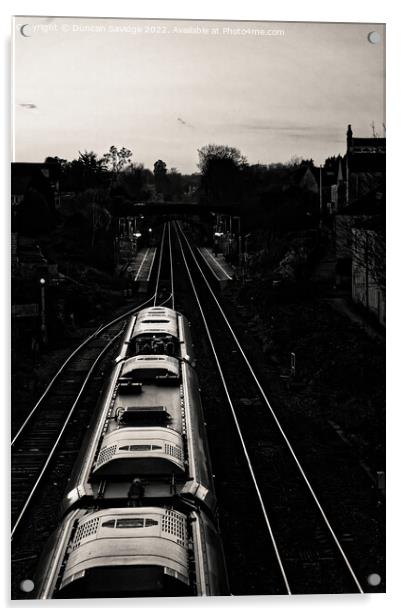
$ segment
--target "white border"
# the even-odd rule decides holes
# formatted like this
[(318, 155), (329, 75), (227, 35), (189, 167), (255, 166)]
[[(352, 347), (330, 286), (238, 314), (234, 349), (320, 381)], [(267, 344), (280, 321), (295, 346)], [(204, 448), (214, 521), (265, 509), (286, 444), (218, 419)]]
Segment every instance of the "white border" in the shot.
[[(387, 92), (388, 96), (387, 117), (388, 192), (387, 199), (388, 223), (388, 290), (387, 297), (388, 330), (393, 333), (388, 338), (388, 512), (388, 556), (387, 595), (374, 595), (361, 597), (339, 596), (260, 597), (201, 600), (117, 601), (112, 599), (107, 601), (30, 603), (31, 607), (42, 609), (76, 609), (81, 615), (106, 610), (139, 610), (148, 614), (158, 611), (199, 612), (203, 610), (223, 610), (227, 608), (240, 615), (248, 608), (259, 614), (275, 611), (284, 614), (296, 613), (301, 616), (349, 614), (368, 614), (389, 613), (402, 602), (398, 595), (401, 573), (401, 549), (400, 534), (401, 521), (400, 476), (396, 454), (400, 448), (401, 421), (400, 416), (402, 409), (397, 388), (400, 377), (399, 325), (400, 321), (398, 297), (401, 258), (399, 253), (401, 221), (401, 123), (402, 108), (401, 85), (401, 27), (396, 2), (389, 0), (358, 2), (353, 3), (349, 0), (336, 0), (332, 2), (305, 0), (285, 0), (272, 4), (249, 0), (237, 4), (205, 0), (196, 3), (160, 0), (151, 2), (98, 1), (93, 3), (76, 0), (54, 2), (41, 0), (32, 1), (6, 0), (0, 7), (4, 74), (1, 101), (2, 111), (3, 135), (10, 135), (9, 82), (11, 15), (45, 15), (123, 17), (218, 19), (241, 19), (281, 21), (322, 21), (387, 23)], [(9, 177), (10, 141), (6, 138), (2, 152), (3, 219), (2, 266), (2, 280), (9, 281)], [(3, 607), (19, 612), (29, 607), (28, 603), (12, 603), (8, 600), (9, 592), (8, 536), (9, 529), (8, 496), (3, 492), (2, 531), (4, 544), (1, 576)], [(10, 303), (9, 294), (3, 292), (1, 314), (5, 334), (2, 340), (9, 340), (8, 312)], [(5, 353), (1, 371), (2, 391), (9, 391), (8, 345), (2, 343)], [(8, 452), (9, 426), (6, 396), (2, 407), (4, 451)], [(7, 474), (1, 485), (4, 491), (9, 482)], [(8, 474), (8, 463), (2, 466)]]

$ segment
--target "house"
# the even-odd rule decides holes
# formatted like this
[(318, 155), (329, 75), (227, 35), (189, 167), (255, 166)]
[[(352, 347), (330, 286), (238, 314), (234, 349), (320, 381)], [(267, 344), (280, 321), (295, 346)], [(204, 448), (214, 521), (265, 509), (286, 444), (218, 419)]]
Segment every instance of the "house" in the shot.
[(376, 187), (385, 182), (386, 148), (386, 139), (374, 136), (373, 137), (357, 138), (353, 136), (351, 125), (348, 125), (347, 136), (347, 150), (345, 158), (346, 168), (346, 187), (345, 204), (346, 206), (366, 194), (376, 189)]
[(375, 190), (365, 195), (339, 212), (335, 217), (336, 259), (336, 285), (350, 290), (353, 301), (362, 305), (375, 314), (381, 324), (385, 325), (385, 186), (381, 185)]
[[(58, 190), (59, 166), (54, 163), (11, 163), (11, 218), (12, 236), (11, 255), (12, 275), (31, 276), (31, 271), (35, 268), (34, 263), (43, 264), (42, 258), (37, 251), (37, 241), (33, 239), (34, 231), (30, 235), (30, 239), (24, 235), (28, 235), (26, 219), (32, 204), (39, 200), (43, 203), (49, 219), (54, 217), (56, 197)], [(38, 220), (38, 214), (36, 210), (28, 219), (33, 220)], [(21, 215), (24, 211), (25, 225), (21, 223)]]
[(54, 208), (58, 196), (59, 186), (60, 166), (55, 163), (11, 163), (11, 203), (12, 207), (18, 206), (22, 202), (29, 190), (33, 189), (41, 193), (45, 198), (49, 206)]
[[(333, 194), (336, 214), (333, 228), (335, 244), (336, 268), (336, 284), (347, 289), (351, 289), (355, 300), (360, 302), (361, 294), (361, 282), (352, 287), (354, 281), (361, 280), (356, 263), (359, 258), (354, 254), (357, 240), (363, 239), (363, 231), (356, 231), (366, 225), (378, 224), (378, 220), (385, 221), (385, 173), (386, 139), (375, 136), (360, 138), (354, 137), (351, 125), (347, 127), (346, 154), (340, 162), (337, 180), (337, 188), (333, 187)], [(364, 293), (368, 293), (367, 289), (370, 283), (364, 283)], [(370, 302), (366, 299), (365, 303), (368, 308)], [(353, 259), (355, 269), (353, 270)]]

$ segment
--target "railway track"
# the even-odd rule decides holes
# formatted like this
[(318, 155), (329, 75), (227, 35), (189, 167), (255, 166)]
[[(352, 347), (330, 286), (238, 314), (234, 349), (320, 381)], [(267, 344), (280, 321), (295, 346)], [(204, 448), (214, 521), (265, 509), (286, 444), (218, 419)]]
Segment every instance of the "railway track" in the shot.
[[(221, 527), (228, 566), (230, 584), (233, 594), (271, 594), (364, 592), (338, 538), (325, 513), (242, 348), (200, 266), (196, 254), (177, 223), (165, 223), (159, 250), (154, 294), (146, 301), (98, 329), (66, 360), (13, 439), (13, 495), (13, 577), (15, 598), (23, 598), (24, 594), (18, 587), (20, 580), (31, 578), (44, 542), (57, 522), (56, 503), (60, 503), (66, 480), (79, 449), (80, 437), (84, 434), (92, 406), (102, 384), (102, 366), (125, 318), (146, 305), (169, 305), (185, 312), (188, 308), (188, 283), (183, 280), (187, 277), (213, 353), (208, 350), (208, 365), (204, 366), (211, 379), (211, 391), (203, 391), (203, 398), (214, 411), (207, 416), (209, 432), (214, 436), (211, 443), (221, 515)], [(220, 392), (216, 388), (215, 366), (221, 382)]]
[[(233, 423), (254, 490), (254, 502), (243, 508), (245, 530), (251, 526), (247, 522), (247, 509), (250, 518), (255, 516), (254, 534), (270, 539), (268, 548), (266, 539), (263, 548), (253, 547), (259, 551), (258, 562), (265, 555), (271, 566), (266, 563), (255, 570), (255, 578), (248, 580), (252, 587), (250, 594), (299, 593), (363, 593), (362, 587), (338, 537), (338, 531), (333, 528), (304, 470), (230, 324), (200, 266), (196, 255), (182, 230), (176, 225), (177, 239), (185, 266), (209, 341), (223, 388), (222, 405), (218, 408), (222, 417), (215, 422), (219, 428)], [(245, 489), (242, 483), (238, 491), (244, 497), (250, 497), (250, 488)], [(236, 550), (226, 549), (228, 561), (236, 558)], [(236, 460), (234, 471), (240, 477)], [(217, 468), (226, 460), (221, 456)], [(260, 511), (254, 514), (256, 502)], [(230, 578), (231, 568), (229, 561), (228, 566)]]
[[(58, 510), (67, 480), (70, 473), (103, 384), (104, 374), (114, 356), (117, 343), (127, 318), (140, 309), (156, 301), (160, 284), (160, 274), (165, 253), (164, 241), (166, 229), (165, 224), (160, 250), (157, 276), (153, 296), (100, 327), (77, 347), (61, 365), (24, 421), (12, 438), (11, 473), (12, 572), (13, 592), (14, 598), (23, 598), (25, 593), (19, 588), (19, 582), (32, 577), (45, 541), (57, 522)], [(173, 286), (171, 286), (170, 301), (173, 296)], [(170, 272), (171, 262), (168, 266)]]
[[(166, 225), (164, 225), (162, 235), (161, 244), (159, 249), (160, 253), (158, 263), (158, 268), (156, 277), (154, 293), (147, 299), (138, 305), (112, 320), (102, 325), (79, 345), (64, 361), (47, 385), (34, 406), (27, 415), (25, 419), (12, 438), (11, 445), (13, 447), (20, 442), (22, 436), (29, 427), (39, 408), (43, 403), (56, 385), (61, 376), (65, 374), (65, 371), (84, 361), (88, 361), (78, 354), (85, 353), (87, 348), (96, 340), (105, 335), (107, 340), (107, 332), (117, 324), (124, 322), (124, 320), (142, 308), (152, 303), (155, 305), (160, 283), (160, 275), (163, 255), (165, 231)], [(90, 367), (90, 360), (89, 360), (88, 368)]]
[(98, 396), (103, 383), (103, 375), (114, 357), (122, 326), (116, 324), (101, 336), (92, 340), (79, 355), (65, 369), (37, 409), (29, 424), (14, 443), (11, 459), (12, 476), (11, 481), (12, 508), (11, 512), (12, 530), (12, 572), (13, 598), (21, 598), (24, 594), (19, 586), (22, 581), (32, 579), (45, 541), (57, 523), (59, 504), (89, 421), (95, 409)]
[(174, 279), (173, 266), (172, 243), (171, 222), (165, 223), (163, 228), (160, 252), (155, 288), (155, 293), (153, 305), (166, 305), (174, 309), (175, 304), (174, 293)]
[(107, 352), (120, 335), (121, 329), (120, 324), (116, 324), (94, 338), (82, 349), (81, 353), (68, 363), (63, 372), (37, 408), (36, 413), (13, 440), (13, 445), (11, 462), (12, 478), (11, 484), (12, 496), (11, 516), (12, 520), (12, 538), (17, 531), (40, 483), (43, 479), (46, 470), (53, 461), (53, 456), (74, 413), (82, 398), (89, 381)]

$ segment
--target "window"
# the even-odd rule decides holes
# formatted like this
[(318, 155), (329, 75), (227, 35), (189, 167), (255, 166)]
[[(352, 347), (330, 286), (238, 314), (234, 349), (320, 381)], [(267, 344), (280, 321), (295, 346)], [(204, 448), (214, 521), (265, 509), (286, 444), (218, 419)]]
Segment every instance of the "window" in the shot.
[(118, 449), (120, 450), (129, 451), (142, 451), (157, 450), (161, 450), (162, 448), (163, 447), (156, 445), (144, 444), (142, 445), (128, 445), (122, 446)]
[(156, 520), (150, 519), (146, 519), (145, 522), (145, 526), (147, 527), (151, 526), (158, 525), (158, 522)]
[(140, 528), (153, 526), (158, 525), (158, 521), (153, 519), (133, 518), (128, 519), (120, 519), (116, 520), (116, 519), (109, 520), (103, 523), (102, 522), (102, 527), (113, 528)]
[(144, 525), (144, 519), (142, 518), (135, 518), (131, 519), (118, 519), (116, 524), (116, 528), (142, 528)]

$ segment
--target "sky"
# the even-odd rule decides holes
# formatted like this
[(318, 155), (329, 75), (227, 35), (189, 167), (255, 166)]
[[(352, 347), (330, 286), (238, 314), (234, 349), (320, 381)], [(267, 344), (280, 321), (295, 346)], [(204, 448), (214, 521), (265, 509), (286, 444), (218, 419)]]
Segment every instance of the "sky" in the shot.
[[(355, 136), (372, 136), (372, 122), (382, 137), (385, 120), (385, 29), (382, 25), (356, 24), (245, 22), (22, 17), (14, 19), (13, 66), (14, 161), (44, 161), (46, 156), (57, 156), (71, 160), (84, 150), (93, 150), (102, 156), (112, 144), (133, 150), (133, 160), (151, 168), (158, 158), (185, 174), (197, 171), (198, 149), (209, 143), (224, 144), (239, 148), (251, 164), (285, 162), (295, 155), (314, 159), (316, 164), (322, 164), (327, 156), (345, 153), (347, 124), (351, 124)], [(380, 42), (372, 45), (367, 35), (374, 31), (380, 35)]]

